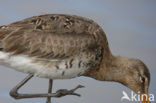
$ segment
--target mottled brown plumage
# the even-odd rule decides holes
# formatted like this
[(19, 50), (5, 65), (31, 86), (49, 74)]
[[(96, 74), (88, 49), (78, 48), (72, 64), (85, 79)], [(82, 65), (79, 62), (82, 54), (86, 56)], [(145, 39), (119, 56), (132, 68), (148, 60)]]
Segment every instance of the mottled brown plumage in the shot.
[(103, 54), (103, 50), (107, 50), (104, 53), (107, 55), (111, 54), (110, 53), (106, 37), (103, 31), (100, 26), (99, 26), (93, 21), (89, 19), (77, 16), (71, 15), (63, 15), (53, 14), (51, 15), (44, 15), (32, 17), (24, 20), (0, 27), (0, 43), (3, 48), (4, 51), (13, 53), (11, 54), (13, 55), (17, 55), (22, 54), (34, 57), (49, 59), (59, 59), (68, 58), (75, 55), (80, 55), (81, 51), (85, 53), (89, 56), (94, 55), (96, 59), (91, 62), (96, 62), (101, 59)]
[(60, 15), (55, 14), (51, 15), (44, 15), (32, 17), (24, 20), (0, 27), (0, 38), (1, 46), (3, 47), (6, 52), (11, 52), (14, 54), (23, 54), (31, 56), (37, 56), (45, 58), (62, 58), (71, 56), (76, 54), (80, 51), (94, 50), (100, 48), (108, 48), (107, 40), (103, 31), (96, 23), (91, 20), (84, 18), (76, 16), (70, 15)]
[[(37, 58), (38, 60), (31, 61), (31, 63), (35, 63), (39, 64), (46, 65), (45, 67), (52, 67), (58, 71), (62, 68), (61, 65), (65, 66), (59, 74), (62, 79), (67, 75), (67, 71), (76, 66), (81, 69), (86, 68), (85, 73), (78, 72), (77, 76), (82, 76), (80, 75), (91, 77), (103, 81), (114, 81), (122, 83), (136, 92), (140, 91), (140, 93), (147, 93), (150, 80), (150, 74), (148, 69), (144, 63), (138, 59), (134, 59), (117, 56), (113, 56), (109, 48), (107, 39), (105, 34), (101, 27), (96, 23), (92, 20), (82, 17), (73, 15), (55, 14), (49, 14), (45, 15), (36, 16), (19, 21), (8, 25), (0, 26), (0, 43), (1, 51), (8, 53), (11, 57), (13, 56), (24, 55), (31, 58)], [(58, 60), (57, 62), (53, 62), (49, 60)], [(64, 61), (62, 64), (58, 61)], [(47, 78), (50, 78), (48, 74)], [(75, 75), (70, 77), (76, 77)]]

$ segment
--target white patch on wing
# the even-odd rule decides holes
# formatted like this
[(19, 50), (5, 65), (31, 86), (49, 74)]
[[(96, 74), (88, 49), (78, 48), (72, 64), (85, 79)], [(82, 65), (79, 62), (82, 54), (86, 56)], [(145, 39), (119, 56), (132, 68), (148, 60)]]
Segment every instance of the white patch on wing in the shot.
[[(67, 61), (68, 65), (70, 61), (70, 59), (62, 60), (63, 61), (53, 60), (43, 59), (45, 61), (49, 62), (49, 61), (54, 65), (50, 67), (45, 67), (47, 66), (40, 64), (42, 63), (31, 62), (35, 60), (38, 61), (42, 61), (42, 60), (42, 59), (27, 57), (28, 56), (23, 55), (9, 56), (9, 53), (7, 53), (0, 51), (0, 64), (11, 68), (21, 72), (27, 73), (31, 73), (35, 75), (36, 76), (45, 78), (58, 79), (65, 79), (77, 77), (77, 76), (82, 74), (88, 69), (83, 66), (81, 66), (81, 68), (78, 67), (79, 61), (78, 59), (74, 59), (73, 63), (72, 68), (66, 68), (66, 66), (65, 62)], [(59, 68), (59, 70), (55, 65), (57, 64)]]

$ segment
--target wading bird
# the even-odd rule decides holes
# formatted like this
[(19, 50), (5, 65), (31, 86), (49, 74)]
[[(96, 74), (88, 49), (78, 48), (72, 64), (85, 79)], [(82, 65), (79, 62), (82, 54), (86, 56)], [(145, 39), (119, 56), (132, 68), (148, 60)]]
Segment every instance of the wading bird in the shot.
[[(75, 88), (70, 90), (62, 89), (58, 90), (56, 93), (52, 93), (52, 81), (55, 79), (68, 79), (77, 77), (81, 76), (85, 76), (93, 78), (100, 81), (111, 81), (118, 82), (126, 86), (131, 89), (137, 93), (140, 92), (140, 94), (147, 94), (150, 81), (150, 74), (148, 69), (144, 63), (141, 60), (112, 55), (108, 45), (108, 41), (104, 32), (100, 26), (92, 20), (82, 17), (74, 15), (56, 14), (48, 14), (44, 15), (36, 16), (6, 25), (0, 26), (0, 64), (28, 74), (28, 76), (14, 88), (10, 91), (10, 95), (16, 99), (28, 98), (47, 97), (47, 103), (51, 103), (51, 97), (60, 97), (68, 95), (72, 95), (81, 96), (74, 91), (78, 89), (84, 87), (80, 85)], [(21, 94), (17, 91), (29, 80), (34, 76), (49, 79), (49, 86), (48, 93), (42, 94)]]

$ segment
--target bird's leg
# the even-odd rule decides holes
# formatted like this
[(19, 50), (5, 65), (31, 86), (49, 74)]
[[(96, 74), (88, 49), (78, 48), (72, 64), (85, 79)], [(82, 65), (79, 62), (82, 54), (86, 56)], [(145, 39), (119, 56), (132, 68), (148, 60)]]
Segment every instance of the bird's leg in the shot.
[[(48, 93), (52, 93), (53, 80), (51, 79), (49, 79), (49, 86)], [(47, 97), (47, 99), (46, 103), (51, 103), (51, 97)]]
[[(75, 88), (70, 90), (65, 89), (61, 89), (59, 90), (55, 93), (50, 93), (36, 94), (24, 94), (18, 93), (18, 91), (27, 81), (28, 83), (28, 79), (29, 81), (33, 76), (33, 74), (29, 74), (28, 76), (15, 87), (10, 91), (10, 95), (16, 99), (32, 98), (36, 98), (47, 97), (58, 97), (56, 98), (62, 97), (67, 95), (71, 95), (80, 96), (80, 94), (75, 93), (76, 90), (80, 88), (82, 88), (85, 86), (79, 85)], [(51, 87), (49, 90), (50, 92)]]
[(18, 92), (19, 89), (27, 82), (33, 77), (33, 74), (29, 74), (27, 77), (18, 84), (10, 91), (10, 95), (16, 99), (20, 98), (20, 94)]

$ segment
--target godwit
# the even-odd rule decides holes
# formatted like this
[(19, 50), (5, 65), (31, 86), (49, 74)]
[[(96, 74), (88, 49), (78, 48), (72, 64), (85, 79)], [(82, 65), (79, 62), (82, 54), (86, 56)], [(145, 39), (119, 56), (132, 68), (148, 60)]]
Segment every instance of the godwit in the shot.
[[(7, 66), (16, 70), (22, 72), (29, 74), (27, 77), (14, 88), (11, 90), (10, 95), (16, 99), (28, 98), (43, 97), (47, 97), (47, 103), (51, 103), (51, 97), (59, 97), (67, 95), (72, 95), (81, 96), (73, 91), (84, 86), (79, 85), (75, 88), (71, 90), (62, 89), (57, 91), (56, 93), (52, 93), (52, 80), (57, 79), (67, 79), (81, 76), (85, 76), (93, 78), (97, 80), (104, 81), (111, 81), (118, 82), (126, 86), (131, 89), (137, 93), (143, 94), (147, 94), (150, 81), (150, 74), (148, 69), (145, 64), (141, 61), (137, 59), (129, 58), (118, 56), (113, 56), (109, 48), (107, 39), (105, 34), (101, 27), (98, 24), (91, 20), (83, 17), (73, 15), (53, 14), (49, 14), (45, 15), (36, 16), (19, 21), (8, 25), (0, 26), (0, 64)], [(49, 80), (49, 89), (47, 94), (19, 94), (18, 89), (23, 86), (26, 82), (34, 76), (50, 79)]]

